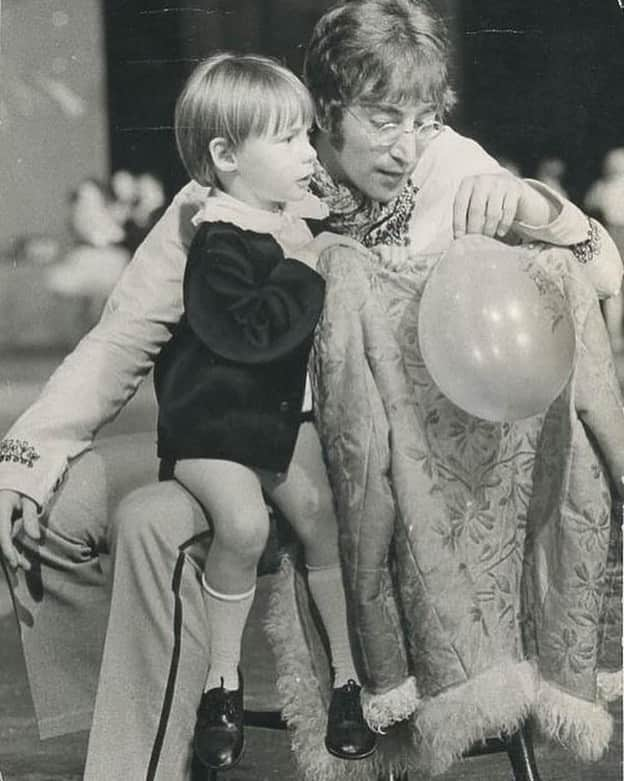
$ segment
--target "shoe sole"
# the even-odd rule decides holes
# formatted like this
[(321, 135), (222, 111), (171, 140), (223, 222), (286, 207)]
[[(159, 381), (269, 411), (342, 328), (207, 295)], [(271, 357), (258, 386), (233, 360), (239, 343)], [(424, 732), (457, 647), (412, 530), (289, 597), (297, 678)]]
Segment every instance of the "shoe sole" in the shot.
[(236, 767), (240, 762), (243, 756), (245, 749), (245, 739), (243, 742), (240, 753), (234, 762), (228, 765), (223, 766), (223, 765), (218, 766), (212, 765), (204, 761), (199, 754), (195, 751), (195, 747), (193, 745), (193, 753), (198, 762), (206, 769), (215, 771), (226, 772)]
[(328, 752), (333, 756), (340, 759), (349, 760), (355, 760), (355, 761), (367, 758), (373, 755), (376, 750), (376, 745), (369, 751), (367, 753), (354, 755), (355, 754), (343, 754), (338, 752), (334, 750), (325, 743), (325, 747)]

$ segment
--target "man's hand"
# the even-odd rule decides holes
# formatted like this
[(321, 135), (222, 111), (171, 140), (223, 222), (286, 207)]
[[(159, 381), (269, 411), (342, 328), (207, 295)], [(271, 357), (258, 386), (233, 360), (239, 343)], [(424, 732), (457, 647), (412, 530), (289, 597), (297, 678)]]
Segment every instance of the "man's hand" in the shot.
[(453, 228), (455, 239), (469, 233), (501, 238), (507, 234), (515, 220), (535, 226), (546, 225), (554, 219), (557, 213), (557, 206), (551, 203), (539, 192), (527, 183), (507, 172), (469, 176), (462, 180), (455, 198), (453, 216)]
[(324, 231), (318, 235), (293, 257), (316, 269), (318, 259), (324, 250), (337, 245), (348, 247), (357, 251), (368, 254), (369, 251), (359, 242), (352, 238), (347, 236), (343, 236), (332, 232)]
[(13, 542), (16, 521), (21, 521), (25, 532), (34, 540), (40, 540), (40, 530), (36, 503), (30, 499), (17, 492), (9, 490), (0, 490), (0, 549), (9, 564), (13, 568), (21, 567), (25, 570), (30, 570), (30, 564), (26, 557), (17, 550)]

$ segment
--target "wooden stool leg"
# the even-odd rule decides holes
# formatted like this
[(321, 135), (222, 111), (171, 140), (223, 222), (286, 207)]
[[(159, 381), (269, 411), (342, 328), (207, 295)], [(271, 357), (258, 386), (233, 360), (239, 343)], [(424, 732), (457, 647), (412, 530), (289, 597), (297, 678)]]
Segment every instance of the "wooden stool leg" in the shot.
[(541, 781), (537, 768), (533, 748), (533, 744), (528, 726), (524, 723), (518, 731), (514, 733), (505, 740), (507, 752), (511, 763), (514, 781)]

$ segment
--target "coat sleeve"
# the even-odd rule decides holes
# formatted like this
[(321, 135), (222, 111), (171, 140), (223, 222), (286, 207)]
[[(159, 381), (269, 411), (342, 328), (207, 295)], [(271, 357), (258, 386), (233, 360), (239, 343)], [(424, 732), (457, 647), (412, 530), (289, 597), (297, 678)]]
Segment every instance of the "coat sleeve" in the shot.
[[(445, 202), (447, 211), (444, 217), (435, 213), (427, 214), (430, 225), (418, 225), (417, 231), (440, 231), (441, 225), (445, 225), (449, 244), (452, 239), (452, 216), (454, 199), (458, 188), (465, 177), (506, 172), (504, 168), (476, 142), (448, 128), (431, 146), (428, 153), (417, 167), (414, 179), (416, 185), (421, 188), (420, 199), (433, 200), (432, 204)], [(519, 221), (513, 222), (511, 238), (525, 242), (538, 242), (559, 246), (571, 247), (587, 242), (590, 224), (587, 215), (572, 202), (537, 180), (525, 179), (526, 183), (552, 203), (555, 215), (551, 222), (543, 225), (532, 225)], [(623, 273), (622, 260), (615, 244), (603, 226), (594, 220), (597, 235), (591, 259), (582, 265), (583, 274), (601, 297), (611, 297), (621, 289)], [(441, 251), (445, 248), (435, 246), (435, 251)]]
[[(623, 269), (621, 256), (614, 242), (604, 227), (595, 218), (590, 222), (588, 217), (574, 204), (537, 180), (527, 179), (526, 182), (556, 206), (557, 215), (550, 224), (542, 226), (533, 226), (520, 222), (514, 223), (514, 232), (524, 240), (545, 242), (550, 244), (574, 248), (574, 245), (592, 244), (590, 258), (583, 266), (583, 273), (601, 298), (606, 298), (618, 294), (622, 284)], [(595, 234), (592, 240), (592, 224), (595, 230)]]
[(0, 488), (15, 490), (31, 498), (41, 506), (45, 506), (62, 481), (70, 460), (89, 448), (97, 431), (114, 418), (135, 393), (142, 380), (149, 371), (160, 348), (170, 338), (171, 328), (179, 320), (182, 310), (182, 283), (187, 251), (195, 230), (190, 219), (202, 202), (204, 190), (191, 182), (177, 196), (138, 250), (112, 293), (100, 321), (52, 375), (38, 399), (14, 424), (0, 445)]
[(297, 260), (286, 258), (273, 236), (248, 231), (228, 223), (203, 223), (191, 245), (184, 283), (184, 305), (188, 323), (198, 338), (214, 353), (226, 359), (247, 364), (265, 363), (286, 357), (311, 337), (322, 310), (324, 294), (324, 280), (317, 272)]

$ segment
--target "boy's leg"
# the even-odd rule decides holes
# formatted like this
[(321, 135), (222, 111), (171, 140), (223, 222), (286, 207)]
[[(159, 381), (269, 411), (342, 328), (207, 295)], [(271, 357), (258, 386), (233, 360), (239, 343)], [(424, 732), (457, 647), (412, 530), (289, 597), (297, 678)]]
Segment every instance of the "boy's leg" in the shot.
[(115, 515), (115, 563), (111, 607), (84, 778), (90, 781), (117, 778), (140, 779), (185, 779), (190, 777), (192, 735), (208, 661), (209, 635), (200, 581), (210, 535), (202, 508), (178, 483), (171, 481), (146, 486), (133, 492), (120, 503)]
[(330, 753), (345, 759), (364, 758), (375, 749), (375, 737), (365, 723), (360, 705), (360, 688), (350, 644), (345, 596), (338, 550), (338, 531), (332, 494), (325, 467), (319, 437), (312, 423), (302, 423), (290, 467), (285, 480), (278, 481), (266, 476), (265, 488), (295, 529), (303, 544), (308, 576), (308, 588), (318, 610), (329, 641), (334, 678), (334, 687), (329, 709), (325, 744)]
[(213, 535), (202, 579), (204, 600), (211, 638), (209, 652), (210, 664), (194, 732), (193, 744), (196, 757), (208, 768), (219, 770), (231, 769), (239, 760), (244, 746), (243, 713), (243, 690), (239, 676), (239, 668), (243, 633), (255, 594), (257, 566), (265, 546), (269, 528), (268, 514), (258, 476), (248, 467), (229, 461), (214, 459), (189, 459), (179, 461), (175, 468), (175, 477), (191, 491), (210, 517)]
[(314, 424), (302, 423), (292, 460), (285, 480), (279, 482), (268, 477), (265, 481), (267, 491), (296, 531), (303, 545), (308, 578), (308, 587), (321, 616), (330, 644), (335, 686), (342, 686), (349, 680), (358, 680), (350, 648), (344, 592), (338, 547), (338, 531), (332, 494), (322, 456), (321, 445)]
[(243, 632), (254, 597), (258, 563), (266, 544), (269, 528), (269, 519), (259, 479), (253, 470), (238, 463), (216, 459), (188, 459), (179, 461), (175, 468), (175, 476), (197, 499), (211, 520), (213, 535), (205, 563), (205, 571), (203, 579), (204, 599), (211, 629), (210, 668), (204, 690), (221, 687), (221, 680), (225, 689), (234, 690), (239, 689), (238, 672)]

